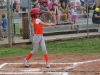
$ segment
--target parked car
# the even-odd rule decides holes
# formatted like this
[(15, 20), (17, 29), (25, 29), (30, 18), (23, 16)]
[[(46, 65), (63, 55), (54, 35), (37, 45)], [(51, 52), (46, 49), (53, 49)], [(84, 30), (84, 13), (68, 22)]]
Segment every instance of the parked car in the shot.
[(0, 2), (0, 9), (6, 8), (6, 2)]

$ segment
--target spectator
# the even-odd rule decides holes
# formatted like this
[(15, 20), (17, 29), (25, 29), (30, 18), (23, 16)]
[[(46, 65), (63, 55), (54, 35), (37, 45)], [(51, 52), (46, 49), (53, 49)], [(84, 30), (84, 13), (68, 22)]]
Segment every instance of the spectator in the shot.
[(51, 9), (53, 4), (52, 0), (51, 0), (49, 1), (48, 2), (48, 9), (50, 10)]
[(13, 13), (15, 11), (16, 7), (16, 1), (14, 0), (13, 4), (12, 8), (13, 6)]
[(84, 0), (80, 0), (83, 11), (83, 14), (87, 13), (85, 12), (86, 8), (84, 6)]
[(46, 22), (47, 19), (46, 19), (48, 15), (48, 10), (45, 6), (44, 8), (44, 4), (42, 3), (40, 3), (40, 8), (39, 8), (41, 13), (43, 13), (41, 15), (44, 23), (45, 22)]
[(45, 8), (46, 6), (47, 8), (48, 2), (48, 0), (39, 0), (39, 3), (43, 3)]
[(67, 0), (67, 4), (70, 8), (70, 0)]
[(57, 6), (60, 6), (59, 0), (52, 0), (52, 2), (57, 4)]
[[(95, 0), (84, 0), (86, 8), (86, 13), (89, 13), (91, 9), (95, 10), (96, 7)], [(88, 7), (88, 12), (87, 10)]]
[(14, 11), (19, 12), (20, 10), (20, 0), (12, 0), (13, 2), (12, 1), (13, 5), (13, 12), (16, 12)]
[(63, 3), (62, 1), (61, 5), (61, 9), (60, 7), (61, 13), (61, 20), (68, 21), (70, 20), (70, 17), (69, 8), (64, 1)]
[(32, 0), (32, 4), (34, 5), (33, 8), (40, 8), (40, 5), (38, 0)]
[[(96, 24), (100, 24), (100, 5), (98, 5), (96, 9), (93, 13), (92, 20), (92, 22)], [(98, 11), (97, 12), (97, 10), (98, 10)]]
[(7, 38), (7, 22), (5, 18), (5, 14), (3, 14), (2, 17), (2, 34), (3, 38)]
[(60, 5), (63, 1), (64, 2), (67, 4), (67, 0), (59, 0)]
[[(75, 5), (75, 2), (71, 2), (71, 16), (72, 22), (74, 26), (74, 29), (76, 29), (76, 24), (75, 26), (76, 22), (77, 13), (77, 9)], [(71, 26), (71, 30), (73, 30), (73, 26)]]
[(19, 12), (20, 10), (20, 0), (16, 0), (16, 12)]
[(82, 8), (80, 0), (75, 0), (75, 5), (77, 8), (77, 12), (79, 12), (79, 18), (81, 18), (82, 17), (81, 13), (82, 15)]
[(53, 18), (54, 23), (59, 24), (60, 22), (60, 16), (58, 8), (56, 3), (55, 2), (52, 6), (52, 9), (51, 7), (50, 12), (51, 18)]
[(52, 6), (54, 3), (58, 6), (60, 6), (59, 0), (49, 0), (48, 3), (48, 7), (49, 11), (52, 7)]

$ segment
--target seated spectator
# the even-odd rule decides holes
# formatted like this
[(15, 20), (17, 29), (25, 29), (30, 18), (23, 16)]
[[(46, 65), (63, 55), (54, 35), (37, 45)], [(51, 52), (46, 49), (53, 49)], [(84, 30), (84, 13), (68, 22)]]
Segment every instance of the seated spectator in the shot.
[(52, 8), (50, 10), (50, 20), (53, 21), (55, 22), (53, 23), (59, 24), (60, 22), (60, 16), (57, 4), (54, 3), (52, 6)]
[[(99, 4), (93, 13), (92, 20), (92, 22), (96, 24), (100, 24), (100, 6)], [(98, 32), (100, 32), (100, 26), (98, 29)]]
[(77, 8), (77, 12), (79, 12), (79, 18), (81, 18), (82, 17), (81, 13), (82, 15), (82, 8), (80, 0), (75, 0), (75, 5)]
[(59, 1), (60, 0), (51, 0), (49, 1), (48, 2), (48, 7), (49, 11), (52, 7), (52, 6), (54, 3), (58, 6), (60, 6)]
[(67, 4), (70, 8), (70, 0), (67, 0)]
[(84, 0), (80, 0), (83, 11), (83, 14), (87, 13), (86, 12), (85, 13), (86, 9), (84, 6)]
[(48, 1), (48, 6), (47, 6), (49, 10), (51, 9), (53, 4), (52, 0)]
[(32, 4), (35, 5), (31, 8), (40, 8), (39, 0), (32, 0)]
[(39, 0), (39, 3), (43, 3), (45, 8), (46, 6), (47, 8), (48, 2), (47, 0), (46, 0)]
[(60, 9), (61, 11), (61, 20), (68, 21), (70, 20), (70, 17), (69, 8), (64, 1), (63, 3), (62, 1)]
[(93, 13), (92, 20), (92, 22), (96, 24), (100, 24), (100, 7), (99, 5), (97, 9), (96, 7), (96, 9)]
[[(86, 8), (86, 13), (89, 13), (91, 9), (95, 10), (96, 6), (96, 4), (95, 0), (88, 0), (88, 4), (87, 5), (87, 0), (84, 0)], [(88, 12), (87, 10), (88, 7)]]
[(53, 3), (57, 4), (57, 6), (60, 6), (59, 0), (52, 0)]
[(67, 1), (69, 0), (59, 0), (58, 4), (59, 2), (60, 6), (62, 2), (65, 2), (67, 6)]
[(41, 15), (44, 23), (45, 22), (46, 22), (48, 14), (48, 10), (46, 6), (45, 8), (43, 3), (40, 3), (40, 8), (39, 8), (41, 13), (43, 13)]

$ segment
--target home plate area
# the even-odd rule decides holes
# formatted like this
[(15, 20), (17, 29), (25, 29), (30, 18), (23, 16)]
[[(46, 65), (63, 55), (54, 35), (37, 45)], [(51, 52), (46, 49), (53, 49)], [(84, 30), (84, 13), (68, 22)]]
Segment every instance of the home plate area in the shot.
[(23, 63), (4, 63), (0, 65), (0, 75), (100, 75), (100, 67), (99, 69), (100, 65), (100, 59), (96, 59), (98, 60), (93, 60), (81, 62), (66, 63), (50, 63), (51, 67), (49, 68), (44, 67), (46, 66), (45, 63), (41, 62), (36, 62), (30, 63), (30, 66), (29, 67), (25, 67)]

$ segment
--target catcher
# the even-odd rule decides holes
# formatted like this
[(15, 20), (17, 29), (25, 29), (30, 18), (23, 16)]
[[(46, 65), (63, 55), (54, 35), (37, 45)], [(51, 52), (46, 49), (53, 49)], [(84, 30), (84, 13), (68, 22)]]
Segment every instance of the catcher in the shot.
[(32, 56), (33, 55), (38, 51), (39, 43), (41, 47), (44, 54), (44, 57), (46, 61), (46, 67), (49, 68), (50, 68), (49, 60), (48, 55), (46, 48), (45, 42), (43, 36), (43, 26), (54, 26), (57, 24), (51, 23), (46, 23), (42, 22), (39, 18), (41, 13), (40, 12), (38, 8), (34, 8), (30, 11), (31, 21), (33, 25), (34, 31), (33, 41), (34, 41), (33, 45), (34, 43), (34, 48), (33, 49), (24, 60), (24, 63), (27, 68), (29, 66), (28, 61)]

